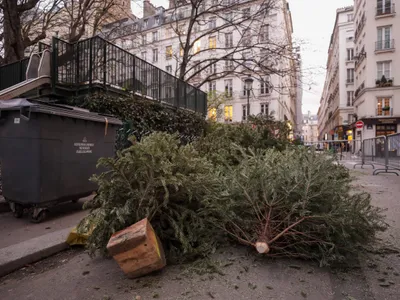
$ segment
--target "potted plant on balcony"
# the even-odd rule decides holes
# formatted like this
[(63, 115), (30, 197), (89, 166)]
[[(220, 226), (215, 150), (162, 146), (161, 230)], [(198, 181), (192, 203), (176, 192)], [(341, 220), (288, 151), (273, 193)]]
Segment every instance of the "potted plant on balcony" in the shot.
[(387, 81), (386, 77), (384, 76), (386, 75), (383, 75), (380, 81), (380, 86), (383, 87), (386, 85)]
[(381, 82), (378, 78), (376, 81), (376, 87), (380, 87)]
[(390, 78), (387, 82), (386, 86), (390, 86), (389, 87), (393, 86), (393, 80), (391, 79)]
[(390, 110), (390, 106), (385, 106), (381, 109), (384, 111), (389, 111)]

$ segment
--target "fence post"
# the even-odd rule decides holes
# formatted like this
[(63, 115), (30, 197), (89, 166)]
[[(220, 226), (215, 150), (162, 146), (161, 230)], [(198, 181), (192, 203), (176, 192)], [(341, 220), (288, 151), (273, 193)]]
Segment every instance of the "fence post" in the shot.
[[(79, 85), (81, 81), (80, 74), (80, 43), (76, 43), (75, 45), (71, 45), (71, 47), (74, 51), (76, 56), (76, 73), (75, 84)], [(78, 88), (76, 90), (78, 93)]]
[(133, 79), (132, 79), (133, 81), (132, 86), (133, 84), (132, 88), (134, 93), (135, 93), (137, 89), (136, 86), (136, 56), (133, 56)]
[(107, 70), (107, 44), (105, 40), (101, 40), (103, 41), (103, 82), (104, 88), (106, 88)]
[(384, 138), (384, 145), (385, 159), (385, 163), (386, 171), (389, 167), (389, 153), (388, 140), (386, 136)]
[(91, 91), (92, 87), (92, 67), (93, 69), (92, 62), (93, 64), (92, 59), (92, 54), (93, 56), (92, 47), (92, 38), (90, 38), (89, 41), (89, 88)]
[(198, 111), (198, 102), (197, 104), (198, 98), (198, 91), (196, 88), (194, 92), (195, 98), (195, 100), (194, 109), (197, 114)]
[(188, 101), (187, 96), (187, 84), (188, 83), (184, 82), (184, 87), (183, 92), (184, 92), (185, 108), (189, 107), (188, 106), (188, 102), (186, 101)]
[(179, 85), (180, 87), (179, 81), (180, 83), (179, 79), (177, 79), (176, 90), (176, 95), (175, 93), (176, 101), (176, 107), (179, 107), (179, 90), (180, 92)]
[(161, 85), (162, 73), (160, 69), (158, 69), (158, 99), (160, 103), (162, 100)]
[(55, 93), (55, 90), (56, 84), (58, 80), (58, 63), (57, 59), (58, 53), (58, 46), (57, 41), (55, 37), (53, 37), (52, 40), (52, 60), (51, 77), (53, 93)]

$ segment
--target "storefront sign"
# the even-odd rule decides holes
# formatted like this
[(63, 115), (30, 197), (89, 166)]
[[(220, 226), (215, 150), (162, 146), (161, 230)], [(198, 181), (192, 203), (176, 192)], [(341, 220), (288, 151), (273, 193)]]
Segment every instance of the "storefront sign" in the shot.
[(373, 125), (372, 124), (368, 124), (367, 127), (368, 130), (372, 130), (373, 129)]

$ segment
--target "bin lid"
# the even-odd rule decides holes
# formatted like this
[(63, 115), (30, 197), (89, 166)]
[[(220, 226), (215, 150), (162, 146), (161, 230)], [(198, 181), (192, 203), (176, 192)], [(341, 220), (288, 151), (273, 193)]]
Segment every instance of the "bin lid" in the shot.
[(66, 117), (85, 120), (91, 121), (111, 124), (116, 125), (122, 125), (122, 122), (118, 119), (114, 117), (107, 115), (103, 115), (96, 113), (91, 112), (88, 110), (66, 105), (54, 104), (50, 104), (34, 103), (27, 100), (28, 99), (18, 98), (20, 99), (4, 100), (0, 100), (0, 110), (18, 110), (24, 107), (30, 107), (30, 111), (33, 112), (53, 115)]

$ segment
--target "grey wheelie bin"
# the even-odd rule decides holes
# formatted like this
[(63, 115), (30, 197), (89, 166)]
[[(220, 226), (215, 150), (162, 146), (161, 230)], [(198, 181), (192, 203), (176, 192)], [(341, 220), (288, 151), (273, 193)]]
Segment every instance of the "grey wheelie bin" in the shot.
[(102, 171), (96, 168), (97, 160), (102, 157), (114, 157), (116, 131), (122, 123), (118, 119), (108, 116), (92, 113), (86, 110), (68, 106), (32, 102), (25, 99), (0, 100), (0, 158), (2, 170), (3, 190), (3, 196), (8, 201), (15, 217), (21, 217), (25, 209), (29, 211), (33, 222), (39, 222), (44, 219), (47, 208), (62, 202), (75, 201), (92, 193), (97, 189), (96, 185), (88, 179), (93, 175)]

